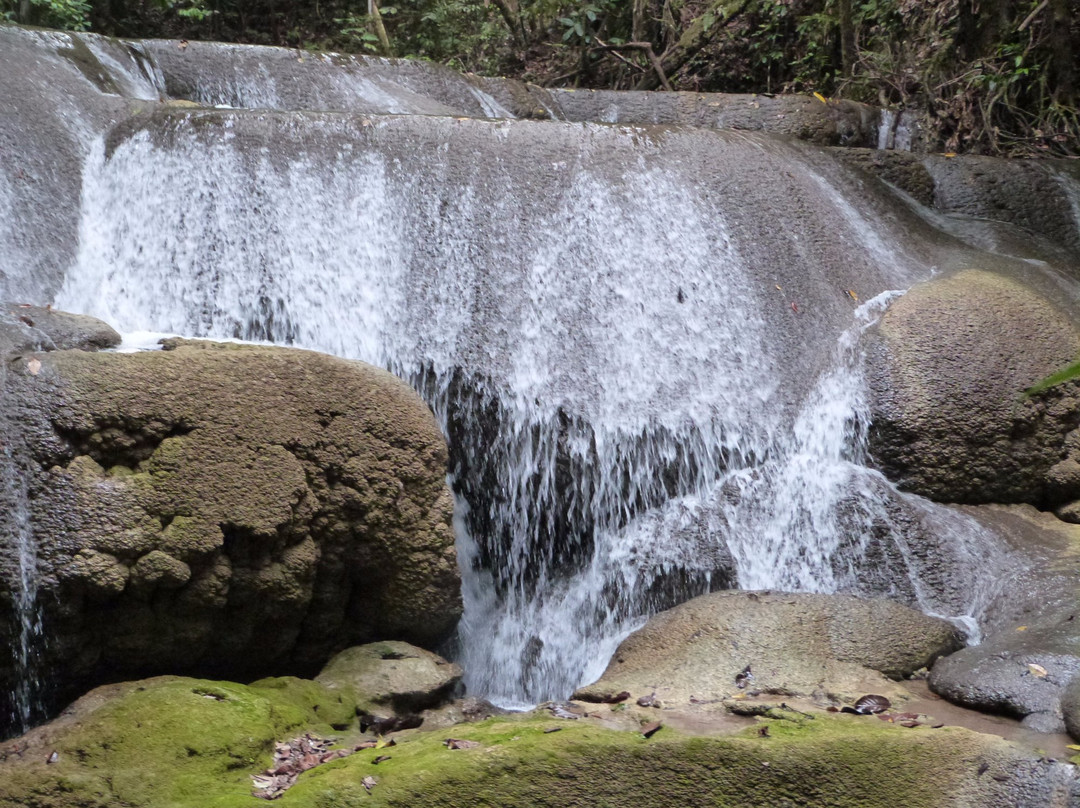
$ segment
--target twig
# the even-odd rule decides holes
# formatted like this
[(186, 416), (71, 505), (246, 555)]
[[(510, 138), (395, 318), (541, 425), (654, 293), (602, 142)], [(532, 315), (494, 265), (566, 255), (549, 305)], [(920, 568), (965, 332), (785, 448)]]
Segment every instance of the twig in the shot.
[(599, 48), (591, 49), (595, 51), (607, 48), (609, 53), (619, 59), (621, 63), (636, 70), (644, 72), (645, 68), (632, 62), (608, 44), (598, 37), (596, 37), (596, 41), (600, 43)]
[(1017, 32), (1022, 32), (1031, 24), (1034, 19), (1048, 4), (1049, 0), (1043, 0), (1020, 24), (1017, 29)]
[(653, 49), (651, 44), (647, 42), (629, 42), (618, 45), (604, 45), (592, 48), (592, 50), (597, 50), (613, 52), (621, 50), (639, 50), (645, 52), (661, 84), (667, 92), (673, 90)]

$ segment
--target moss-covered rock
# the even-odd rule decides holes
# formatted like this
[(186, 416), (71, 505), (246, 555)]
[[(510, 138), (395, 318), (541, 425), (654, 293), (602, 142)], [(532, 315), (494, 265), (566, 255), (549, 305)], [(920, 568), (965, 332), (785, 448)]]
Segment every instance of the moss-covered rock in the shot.
[(172, 342), (165, 351), (119, 354), (64, 351), (41, 354), (10, 365), (6, 386), (9, 422), (27, 465), (29, 518), (38, 547), (50, 674), (59, 690), (108, 677), (191, 672), (246, 678), (273, 673), (314, 672), (334, 651), (362, 642), (390, 637), (434, 644), (453, 628), (462, 608), (451, 521), (452, 499), (445, 482), (446, 446), (429, 410), (404, 382), (377, 368), (310, 352), (268, 347)]
[(352, 693), (361, 709), (373, 713), (383, 712), (408, 713), (438, 707), (448, 699), (464, 674), (460, 666), (435, 654), (401, 641), (385, 641), (346, 649), (330, 660), (315, 680), (333, 690), (343, 690)]
[[(895, 700), (905, 698), (905, 691), (881, 674), (902, 678), (960, 646), (959, 634), (953, 625), (884, 599), (867, 600), (841, 595), (763, 593), (728, 591), (701, 596), (656, 616), (621, 644), (600, 681), (579, 690), (575, 697), (598, 701), (627, 690), (634, 698), (653, 694), (664, 704), (709, 703), (754, 691), (791, 697), (801, 696), (849, 703), (868, 693), (881, 693)], [(754, 678), (740, 682), (738, 676), (749, 665)]]
[[(692, 737), (665, 728), (647, 740), (638, 732), (607, 729), (591, 717), (569, 722), (541, 714), (495, 719), (448, 730), (402, 733), (393, 748), (365, 749), (306, 771), (277, 803), (285, 807), (465, 806), (697, 806), (863, 808), (885, 807), (1073, 805), (1080, 795), (1073, 767), (1046, 762), (999, 738), (952, 727), (907, 729), (870, 718), (821, 713), (803, 722), (765, 721), (736, 734)], [(9, 744), (0, 768), (0, 807), (17, 808), (236, 808), (262, 805), (251, 796), (251, 776), (269, 767), (274, 743), (311, 731), (327, 736), (335, 734), (324, 717), (348, 712), (348, 705), (317, 684), (290, 679), (245, 685), (165, 677), (95, 690), (57, 720)], [(458, 750), (446, 747), (447, 737), (473, 742)]]

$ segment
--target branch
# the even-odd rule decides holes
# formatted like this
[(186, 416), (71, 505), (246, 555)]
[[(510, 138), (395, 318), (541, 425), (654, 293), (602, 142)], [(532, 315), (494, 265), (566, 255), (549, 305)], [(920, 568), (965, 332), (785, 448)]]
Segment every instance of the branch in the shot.
[[(714, 38), (716, 34), (745, 12), (754, 0), (720, 0), (693, 21), (677, 42), (663, 53), (658, 61), (667, 72), (675, 73)], [(644, 76), (635, 89), (654, 89), (656, 85), (649, 76)], [(711, 15), (714, 21), (706, 29), (705, 18)]]
[(673, 89), (668, 80), (660, 61), (653, 50), (651, 43), (645, 42), (630, 42), (617, 45), (601, 45), (590, 50), (616, 52), (622, 50), (639, 50), (644, 52), (647, 56), (652, 66), (655, 71), (661, 85), (669, 92)]

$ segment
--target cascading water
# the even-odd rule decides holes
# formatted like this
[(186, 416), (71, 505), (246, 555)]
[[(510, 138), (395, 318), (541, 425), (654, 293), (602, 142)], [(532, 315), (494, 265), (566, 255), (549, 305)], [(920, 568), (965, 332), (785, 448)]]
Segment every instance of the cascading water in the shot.
[(37, 565), (37, 550), (30, 522), (28, 496), (25, 471), (19, 468), (10, 447), (4, 442), (0, 451), (0, 478), (3, 482), (0, 501), (5, 507), (6, 517), (3, 521), (5, 532), (13, 537), (14, 557), (11, 564), (19, 578), (11, 588), (14, 595), (12, 614), (13, 625), (11, 650), (15, 684), (11, 699), (11, 713), (7, 718), (7, 725), (25, 732), (44, 712), (42, 700), (43, 678), (38, 662), (44, 639), (41, 615), (37, 599), (38, 582)]
[[(56, 305), (101, 316), (123, 330), (260, 339), (309, 347), (382, 365), (411, 381), (434, 409), (450, 439), (466, 609), (460, 632), (469, 689), (509, 705), (561, 697), (600, 672), (618, 641), (648, 613), (721, 585), (882, 592), (953, 614), (969, 612), (968, 587), (947, 583), (953, 596), (939, 604), (920, 587), (920, 557), (904, 544), (904, 498), (863, 465), (867, 418), (856, 337), (885, 298), (855, 308), (853, 285), (869, 298), (929, 274), (925, 261), (887, 246), (899, 242), (885, 213), (854, 209), (834, 185), (845, 178), (797, 148), (746, 135), (668, 132), (662, 150), (649, 133), (615, 127), (465, 121), (268, 116), (221, 113), (167, 118), (156, 132), (141, 131), (93, 154), (84, 178), (79, 262), (69, 273)], [(782, 201), (783, 235), (753, 212), (755, 194)], [(865, 581), (871, 551), (885, 560), (888, 580)]]

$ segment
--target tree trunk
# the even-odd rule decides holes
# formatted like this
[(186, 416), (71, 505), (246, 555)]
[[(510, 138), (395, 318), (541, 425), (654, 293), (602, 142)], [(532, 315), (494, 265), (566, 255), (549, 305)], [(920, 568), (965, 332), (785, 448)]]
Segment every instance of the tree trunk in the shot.
[(382, 17), (376, 0), (370, 0), (372, 12), (372, 16), (377, 37), (380, 45), (380, 49), (384, 56), (392, 56), (392, 49), (384, 26)]
[(856, 42), (851, 0), (838, 0), (841, 48), (842, 70), (844, 78), (851, 78), (854, 72), (856, 57)]

